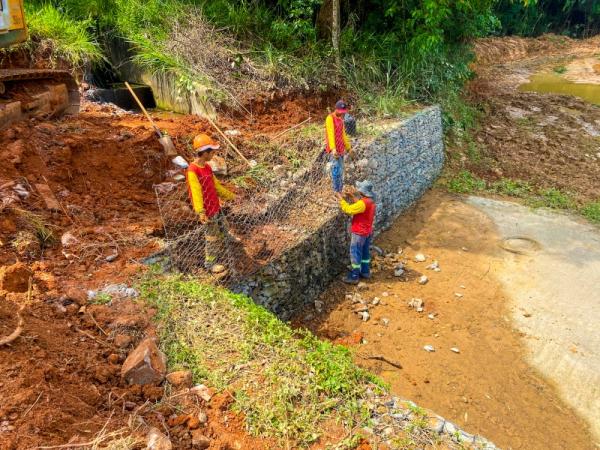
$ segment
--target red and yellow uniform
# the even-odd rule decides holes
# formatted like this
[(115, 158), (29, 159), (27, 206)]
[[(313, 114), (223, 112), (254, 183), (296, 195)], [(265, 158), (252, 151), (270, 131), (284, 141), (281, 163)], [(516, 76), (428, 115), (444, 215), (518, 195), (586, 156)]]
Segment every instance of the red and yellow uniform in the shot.
[(350, 141), (346, 133), (343, 119), (334, 113), (332, 113), (327, 116), (325, 123), (326, 133), (326, 152), (330, 153), (334, 151), (341, 156), (351, 148)]
[(340, 205), (343, 212), (351, 216), (352, 216), (351, 228), (351, 232), (360, 236), (367, 237), (371, 235), (373, 231), (373, 225), (376, 209), (375, 204), (371, 198), (365, 197), (352, 204), (343, 199), (340, 201)]
[(204, 213), (209, 219), (218, 214), (221, 209), (220, 199), (230, 200), (236, 197), (233, 193), (221, 185), (221, 184), (214, 175), (211, 167), (207, 164), (200, 166), (195, 163), (191, 163), (186, 174), (189, 194), (194, 211), (199, 214)]
[(342, 198), (340, 200), (340, 207), (342, 211), (352, 217), (351, 223), (350, 250), (351, 269), (343, 282), (353, 284), (357, 284), (360, 278), (370, 278), (370, 248), (373, 238), (374, 222), (376, 214), (376, 205), (374, 199), (373, 184), (367, 181), (357, 183), (357, 191), (363, 195), (359, 200), (351, 203)]

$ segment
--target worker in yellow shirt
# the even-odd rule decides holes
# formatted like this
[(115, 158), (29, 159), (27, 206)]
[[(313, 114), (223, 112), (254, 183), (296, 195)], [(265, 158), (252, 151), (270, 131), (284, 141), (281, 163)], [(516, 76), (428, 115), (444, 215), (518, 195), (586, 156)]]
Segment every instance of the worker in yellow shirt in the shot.
[(213, 173), (212, 168), (208, 163), (216, 150), (220, 148), (219, 144), (214, 141), (206, 134), (201, 134), (194, 137), (193, 146), (197, 156), (187, 169), (186, 176), (190, 199), (194, 210), (198, 215), (200, 222), (205, 225), (205, 268), (214, 273), (220, 273), (225, 271), (225, 266), (216, 263), (218, 255), (227, 253), (225, 238), (229, 237), (229, 232), (227, 222), (222, 212), (220, 200), (231, 200), (236, 197), (232, 192), (222, 186)]
[(351, 146), (350, 141), (345, 130), (344, 120), (344, 116), (348, 111), (348, 106), (342, 99), (336, 103), (334, 112), (328, 115), (325, 122), (326, 134), (326, 146), (325, 151), (329, 156), (329, 160), (331, 167), (331, 174), (333, 189), (336, 192), (341, 193), (343, 188), (344, 162), (345, 155), (351, 153)]

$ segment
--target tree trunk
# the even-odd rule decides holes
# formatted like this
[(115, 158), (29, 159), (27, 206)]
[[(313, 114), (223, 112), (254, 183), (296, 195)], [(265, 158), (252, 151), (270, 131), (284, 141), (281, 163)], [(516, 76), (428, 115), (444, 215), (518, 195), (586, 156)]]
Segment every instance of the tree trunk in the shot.
[(332, 28), (331, 32), (332, 38), (332, 43), (335, 54), (336, 62), (337, 69), (339, 74), (341, 67), (340, 40), (340, 0), (332, 0)]

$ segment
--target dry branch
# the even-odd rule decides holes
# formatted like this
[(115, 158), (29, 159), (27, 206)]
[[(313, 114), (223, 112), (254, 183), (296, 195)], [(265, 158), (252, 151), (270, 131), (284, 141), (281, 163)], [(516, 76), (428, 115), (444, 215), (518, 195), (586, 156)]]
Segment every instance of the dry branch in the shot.
[[(4, 338), (0, 339), (0, 346), (9, 344), (18, 338), (22, 334), (24, 324), (24, 320), (21, 314), (25, 307), (25, 304), (22, 304), (19, 308), (16, 314), (18, 322), (17, 321), (17, 326), (13, 332), (8, 336)], [(32, 287), (32, 279), (30, 276), (29, 282), (27, 298), (27, 303), (29, 303), (31, 299)]]
[(17, 312), (17, 316), (18, 322), (17, 326), (13, 332), (8, 336), (4, 338), (0, 339), (0, 346), (9, 344), (18, 338), (21, 334), (23, 330), (24, 321), (20, 313), (21, 313), (25, 305), (21, 305), (21, 306)]
[(376, 360), (384, 362), (396, 368), (401, 369), (403, 368), (401, 364), (398, 362), (391, 360), (386, 357), (382, 355), (363, 355), (359, 354), (360, 357), (367, 360)]

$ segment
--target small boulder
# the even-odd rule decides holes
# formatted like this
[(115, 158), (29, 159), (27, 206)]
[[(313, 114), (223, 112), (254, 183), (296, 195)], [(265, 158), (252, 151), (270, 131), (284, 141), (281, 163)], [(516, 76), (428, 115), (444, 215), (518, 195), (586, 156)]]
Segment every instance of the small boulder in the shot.
[(180, 370), (182, 371), (177, 371), (169, 373), (166, 377), (166, 380), (172, 385), (176, 387), (191, 387), (192, 383), (192, 372), (188, 370)]
[(423, 285), (427, 284), (429, 280), (427, 276), (425, 275), (423, 275), (419, 278), (418, 283), (422, 285)]
[(199, 384), (190, 389), (191, 393), (197, 396), (206, 402), (210, 401), (213, 395), (213, 391), (209, 388), (203, 384)]
[(424, 262), (426, 260), (426, 256), (423, 254), (420, 253), (416, 255), (415, 256), (414, 260), (417, 262)]
[(121, 369), (121, 378), (128, 384), (146, 385), (147, 384), (158, 384), (164, 379), (166, 372), (166, 357), (157, 347), (153, 339), (147, 338), (140, 343), (128, 356)]
[(31, 275), (31, 272), (27, 266), (20, 262), (18, 262), (12, 265), (0, 268), (0, 290), (4, 290), (10, 292), (15, 292), (20, 293), (27, 292), (29, 284), (29, 279)]
[(209, 448), (212, 440), (204, 435), (202, 430), (198, 429), (191, 432), (192, 440), (192, 445), (194, 449), (199, 449), (201, 450)]
[(415, 309), (418, 312), (422, 312), (424, 309), (424, 303), (422, 299), (417, 298), (413, 298), (408, 302), (408, 306)]
[(150, 430), (147, 435), (146, 442), (147, 447), (145, 448), (148, 450), (172, 450), (172, 444), (168, 437), (161, 433), (158, 429), (153, 427)]

